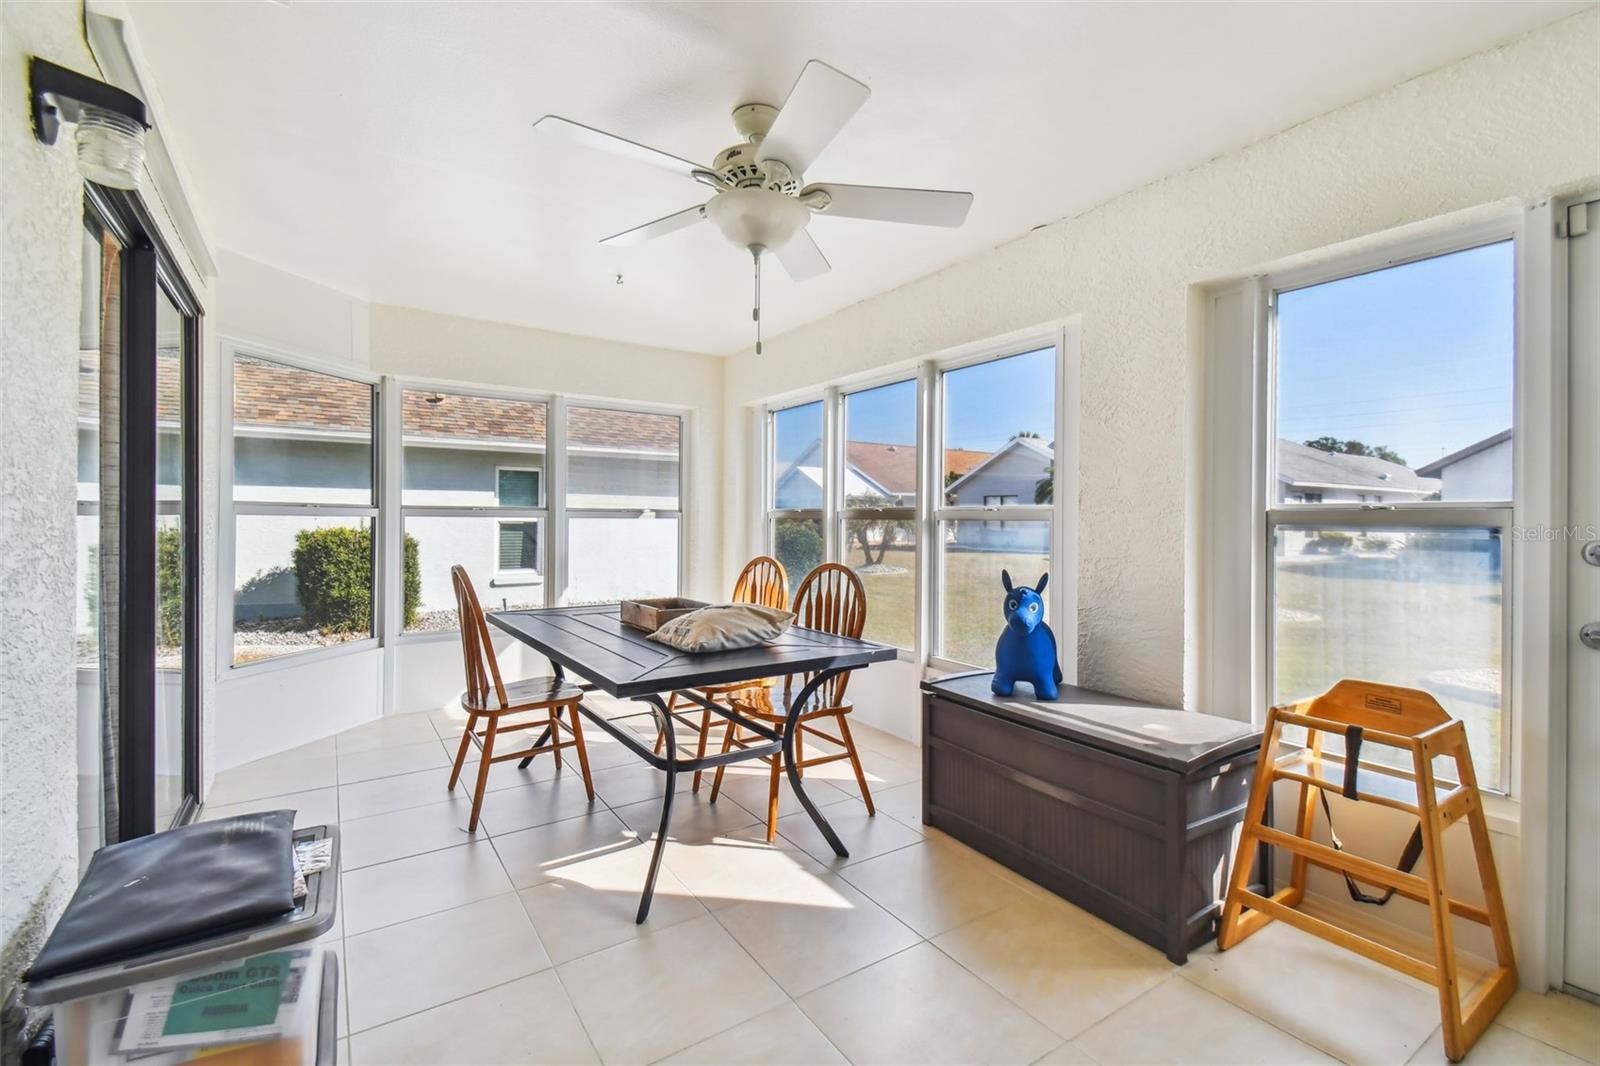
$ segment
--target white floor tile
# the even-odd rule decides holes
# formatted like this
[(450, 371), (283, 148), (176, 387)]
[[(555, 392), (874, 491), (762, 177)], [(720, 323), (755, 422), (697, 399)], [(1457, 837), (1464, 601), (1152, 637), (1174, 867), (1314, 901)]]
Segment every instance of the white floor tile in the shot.
[(309, 746), (220, 772), (207, 792), (206, 802), (214, 806), (227, 806), (264, 798), (327, 788), (337, 784), (337, 767), (329, 739), (326, 754), (320, 745)]
[(337, 754), (343, 755), (371, 749), (419, 744), (437, 739), (437, 734), (425, 713), (386, 716), (342, 732), (335, 738)]
[(1511, 999), (1496, 1018), (1496, 1022), (1591, 1062), (1600, 1062), (1600, 1006), (1557, 992), (1535, 993), (1520, 989)]
[(927, 1063), (1030, 1063), (1062, 1043), (1058, 1036), (926, 942), (877, 963), (798, 999), (799, 1006), (837, 1048), (853, 1062), (922, 1064)]
[(492, 842), (516, 888), (528, 888), (560, 876), (564, 868), (608, 853), (637, 845), (637, 837), (610, 810), (600, 809), (595, 812), (527, 829), (495, 835)]
[(246, 801), (229, 805), (213, 804), (208, 797), (200, 816), (201, 820), (213, 820), (242, 814), (281, 809), (296, 810), (295, 827), (336, 824), (340, 821), (337, 788), (330, 787)]
[(1073, 1039), (1074, 1048), (1101, 1063), (1209, 1066), (1218, 1063), (1269, 1066), (1276, 1064), (1336, 1064), (1337, 1061), (1226, 1001), (1177, 976), (1170, 977)]
[(842, 1066), (848, 1062), (793, 1002), (784, 1004), (700, 1042), (661, 1061), (672, 1066), (748, 1066), (754, 1062), (772, 1066)]
[(512, 884), (488, 839), (344, 872), (342, 879), (346, 937), (370, 930), (512, 891)]
[(843, 803), (823, 809), (822, 813), (849, 852), (848, 858), (837, 856), (809, 814), (802, 809), (781, 817), (778, 824), (779, 832), (817, 861), (830, 868), (836, 868), (863, 861), (921, 842), (923, 835), (888, 816), (869, 816), (859, 800), (851, 798), (847, 804)]
[(449, 763), (437, 742), (432, 740), (400, 746), (368, 748), (348, 753), (342, 752), (337, 757), (339, 783), (345, 784), (431, 769), (443, 769), (447, 777)]
[(842, 867), (839, 874), (924, 937), (933, 937), (983, 915), (1029, 898), (1026, 893), (993, 874), (962, 851), (926, 838), (915, 844), (874, 858)]
[(548, 969), (356, 1034), (351, 1043), (361, 1062), (399, 1066), (470, 1062), (479, 1066), (522, 1066), (526, 1064), (574, 1064), (599, 1062), (593, 1048), (554, 971)]
[(656, 880), (651, 910), (645, 924), (636, 921), (652, 847), (635, 842), (630, 846), (611, 848), (579, 861), (561, 865), (543, 882), (520, 893), (525, 909), (554, 961), (561, 963), (632, 940), (653, 935), (678, 923), (702, 917), (707, 912), (671, 870), (663, 865)]
[[(707, 790), (700, 793), (679, 793), (674, 798), (668, 835), (670, 839), (685, 841), (707, 840), (755, 824), (758, 818), (731, 800), (721, 799), (715, 804), (710, 803)], [(652, 840), (659, 826), (661, 814), (661, 799), (655, 799), (618, 808), (615, 812), (644, 840)]]
[[(613, 809), (658, 798), (664, 793), (667, 774), (635, 759), (632, 764), (594, 771), (592, 777), (597, 795)], [(682, 792), (689, 790), (692, 784), (692, 774), (680, 774), (675, 782), (675, 791)]]
[[(344, 953), (347, 962), (351, 1029), (358, 1035), (371, 1028), (550, 967), (549, 959), (515, 896), (507, 894), (347, 938)], [(359, 1044), (354, 1050), (361, 1059)]]
[[(1225, 952), (1217, 952), (1215, 941), (1192, 953), (1183, 977), (1329, 1054), (1351, 1064), (1406, 1062), (1425, 1042), (1439, 1023), (1437, 994), (1431, 989), (1330, 943), (1276, 921)], [(1306, 1010), (1302, 996), (1285, 995), (1285, 989), (1317, 988), (1319, 1010)]]
[(785, 1003), (784, 994), (714, 920), (706, 915), (559, 966), (558, 972), (603, 1060), (608, 1063), (650, 1063)]
[(605, 810), (605, 805), (598, 795), (591, 802), (580, 774), (568, 772), (553, 779), (535, 782), (524, 787), (496, 790), (485, 794), (480, 814), (480, 823), (492, 835), (499, 835), (582, 815)]
[(340, 826), (341, 867), (347, 872), (376, 864), (470, 842), (473, 838), (466, 829), (471, 803), (463, 798), (366, 817), (346, 820)]
[[(1503, 1025), (1491, 1023), (1461, 1062), (1471, 1066), (1582, 1066), (1587, 1061)], [(1429, 1039), (1409, 1061), (1410, 1066), (1446, 1066), (1449, 1062), (1444, 1049), (1442, 1029), (1437, 1029)]]
[(1024, 897), (1023, 901), (973, 920), (933, 939), (936, 946), (1064, 1037), (1071, 1039), (1163, 981), (1175, 968), (1154, 950), (1102, 932), (1105, 924), (1061, 900)]

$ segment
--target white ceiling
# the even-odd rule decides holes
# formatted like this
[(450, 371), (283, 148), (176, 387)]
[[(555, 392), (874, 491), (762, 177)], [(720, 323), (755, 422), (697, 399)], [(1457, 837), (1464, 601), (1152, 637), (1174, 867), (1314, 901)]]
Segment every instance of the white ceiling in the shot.
[(598, 238), (705, 200), (701, 185), (532, 132), (532, 121), (555, 112), (703, 163), (736, 139), (727, 112), (743, 101), (781, 102), (806, 59), (821, 58), (870, 85), (874, 95), (807, 173), (808, 179), (972, 190), (977, 202), (962, 230), (929, 229), (819, 216), (809, 227), (835, 268), (827, 276), (794, 284), (776, 266), (766, 272), (765, 327), (771, 337), (1117, 195), (1582, 8), (1576, 3), (1203, 4), (349, 4), (244, 2), (129, 4), (166, 108), (165, 120), (195, 183), (197, 207), (219, 245), (371, 300), (658, 346), (727, 354), (751, 343), (749, 260), (706, 224), (637, 248), (601, 248)]

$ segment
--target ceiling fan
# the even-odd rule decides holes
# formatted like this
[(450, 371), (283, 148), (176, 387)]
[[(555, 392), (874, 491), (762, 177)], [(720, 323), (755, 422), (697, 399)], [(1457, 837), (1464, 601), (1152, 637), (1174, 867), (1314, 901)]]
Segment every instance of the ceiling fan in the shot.
[(805, 228), (813, 214), (946, 227), (961, 226), (974, 200), (970, 192), (822, 183), (802, 185), (805, 171), (871, 94), (867, 86), (817, 59), (807, 63), (781, 108), (762, 103), (746, 103), (732, 110), (733, 124), (744, 140), (717, 153), (711, 168), (556, 115), (543, 116), (533, 126), (580, 144), (653, 165), (712, 188), (710, 200), (602, 239), (602, 245), (631, 245), (654, 239), (709, 219), (730, 241), (751, 253), (755, 265), (756, 304), (752, 314), (757, 326), (756, 353), (760, 353), (760, 262), (763, 252), (773, 252), (793, 280), (803, 281), (829, 271), (829, 263)]

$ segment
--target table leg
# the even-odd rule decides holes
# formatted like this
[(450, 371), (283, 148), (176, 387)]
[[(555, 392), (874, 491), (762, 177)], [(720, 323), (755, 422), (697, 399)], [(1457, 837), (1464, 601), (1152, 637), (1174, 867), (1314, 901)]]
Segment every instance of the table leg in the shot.
[(785, 716), (783, 731), (783, 761), (790, 785), (799, 800), (837, 856), (847, 858), (850, 853), (817, 807), (805, 792), (800, 775), (796, 768), (796, 735), (799, 719), (799, 711), (822, 685), (844, 671), (840, 670), (827, 670), (818, 674), (803, 687), (791, 703)]
[(666, 780), (659, 826), (657, 831), (646, 880), (636, 917), (636, 924), (643, 924), (648, 916), (653, 900), (653, 894), (667, 838), (675, 790), (676, 768), (675, 734), (672, 718), (658, 695), (641, 697), (657, 710), (661, 721), (665, 739), (665, 755), (668, 765), (665, 770)]
[[(551, 737), (552, 728), (547, 726), (532, 746), (536, 748), (542, 747)], [(552, 662), (553, 674), (557, 681), (564, 681), (564, 672), (562, 666), (558, 663)], [(530, 755), (518, 762), (518, 769), (526, 769), (531, 763), (534, 757)], [(560, 717), (562, 708), (556, 708), (556, 718)]]

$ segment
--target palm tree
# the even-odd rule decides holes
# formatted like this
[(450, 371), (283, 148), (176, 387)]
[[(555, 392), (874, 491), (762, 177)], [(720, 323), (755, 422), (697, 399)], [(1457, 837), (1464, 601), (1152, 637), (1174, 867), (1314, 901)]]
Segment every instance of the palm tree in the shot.
[(1044, 469), (1044, 476), (1036, 484), (1034, 494), (1034, 504), (1048, 504), (1053, 502), (1053, 492), (1054, 466), (1053, 461)]

